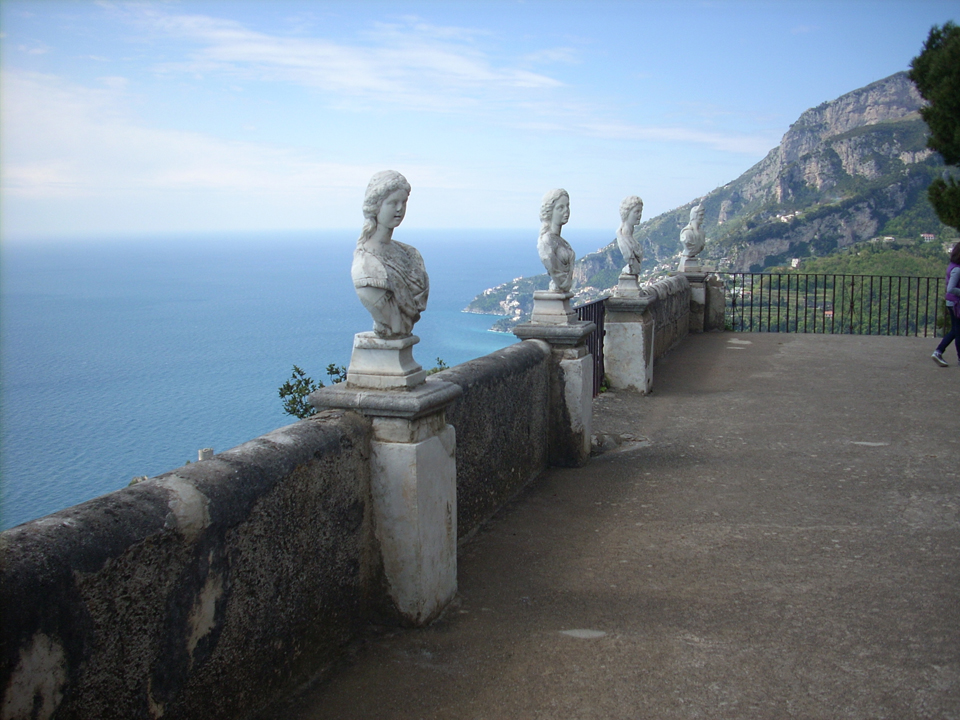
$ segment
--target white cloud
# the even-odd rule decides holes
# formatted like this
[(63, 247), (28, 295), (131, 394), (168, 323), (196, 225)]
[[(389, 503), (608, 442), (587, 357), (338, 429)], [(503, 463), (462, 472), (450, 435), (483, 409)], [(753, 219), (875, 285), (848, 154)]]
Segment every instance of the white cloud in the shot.
[(321, 38), (283, 37), (250, 30), (238, 22), (195, 15), (169, 15), (150, 9), (144, 11), (143, 19), (166, 34), (195, 41), (199, 46), (188, 60), (157, 65), (158, 72), (221, 73), (260, 80), (289, 82), (340, 95), (368, 98), (412, 108), (434, 110), (457, 110), (495, 100), (497, 96), (558, 87), (563, 83), (545, 75), (518, 68), (496, 66), (483, 51), (474, 46), (472, 39), (477, 33), (461, 28), (434, 27), (411, 18), (406, 25), (380, 24), (367, 37), (368, 43), (343, 43)]
[[(209, 229), (269, 229), (352, 226), (359, 223), (359, 200), (370, 177), (383, 166), (329, 162), (313, 149), (223, 139), (197, 132), (150, 127), (125, 110), (126, 95), (121, 87), (91, 88), (69, 83), (53, 76), (4, 69), (0, 107), (0, 146), (4, 160), (0, 168), (0, 189), (4, 204), (2, 232), (14, 235), (61, 234), (65, 232), (127, 231), (175, 231)], [(402, 170), (420, 188), (455, 188), (463, 183), (444, 168), (413, 161), (404, 164)]]
[(43, 43), (35, 43), (33, 46), (29, 46), (21, 44), (16, 47), (21, 52), (31, 55), (42, 55), (48, 53), (51, 49)]
[[(166, 73), (225, 74), (242, 78), (284, 82), (314, 88), (326, 94), (332, 108), (361, 111), (364, 102), (395, 104), (414, 111), (463, 112), (520, 130), (555, 131), (629, 140), (671, 141), (705, 146), (724, 151), (762, 156), (779, 138), (697, 129), (703, 118), (696, 118), (693, 126), (667, 127), (630, 124), (616, 117), (618, 111), (594, 100), (582, 100), (558, 78), (493, 62), (479, 41), (488, 39), (491, 33), (467, 28), (430, 25), (415, 17), (406, 17), (399, 23), (378, 23), (355, 42), (334, 41), (322, 38), (284, 37), (251, 30), (239, 22), (199, 15), (168, 14), (150, 7), (136, 10), (138, 21), (171, 36), (193, 40), (198, 46), (187, 60), (158, 65), (156, 69)], [(535, 50), (517, 59), (518, 65), (537, 63), (579, 63), (579, 52), (567, 46)]]
[(14, 71), (3, 71), (2, 136), (4, 155), (2, 183), (6, 196), (46, 197), (95, 195), (143, 190), (220, 190), (274, 194), (315, 192), (321, 188), (362, 186), (377, 168), (325, 162), (311, 153), (297, 149), (219, 139), (202, 133), (146, 127), (123, 110), (123, 83), (117, 78), (102, 79), (107, 89), (95, 89), (67, 83), (52, 76)]

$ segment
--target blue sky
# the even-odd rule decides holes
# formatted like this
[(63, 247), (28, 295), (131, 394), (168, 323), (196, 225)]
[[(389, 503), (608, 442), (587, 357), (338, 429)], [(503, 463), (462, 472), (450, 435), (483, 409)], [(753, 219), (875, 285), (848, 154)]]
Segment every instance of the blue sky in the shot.
[(631, 193), (643, 197), (648, 220), (739, 176), (768, 152), (803, 110), (906, 68), (934, 23), (960, 19), (960, 3), (918, 0), (591, 2), (540, 1), (352, 2), (73, 2), (0, 0), (0, 231), (4, 239), (191, 231), (360, 229), (362, 191), (373, 172), (391, 167), (407, 175), (413, 187), (405, 228), (535, 228), (540, 197), (552, 187), (565, 187), (571, 195), (571, 227), (616, 227), (620, 200)]

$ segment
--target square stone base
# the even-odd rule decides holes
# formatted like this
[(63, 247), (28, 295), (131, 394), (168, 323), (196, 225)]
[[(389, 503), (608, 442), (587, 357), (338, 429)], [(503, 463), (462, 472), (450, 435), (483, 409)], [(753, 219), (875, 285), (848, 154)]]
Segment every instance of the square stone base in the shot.
[(426, 371), (413, 359), (412, 347), (419, 342), (419, 338), (413, 335), (397, 339), (384, 339), (377, 337), (373, 331), (355, 334), (353, 351), (347, 374), (347, 384), (350, 386), (383, 390), (410, 388), (422, 384), (426, 377)]
[(618, 284), (614, 291), (614, 296), (617, 297), (638, 299), (642, 295), (637, 275), (622, 273), (619, 276)]
[(570, 303), (573, 293), (569, 292), (535, 291), (531, 323), (549, 325), (568, 325), (576, 323), (578, 320), (576, 311), (572, 309)]
[(604, 369), (610, 387), (617, 389), (627, 389), (646, 394), (653, 390), (654, 344), (654, 322), (649, 314), (645, 316), (639, 314), (630, 321), (612, 321), (608, 319), (605, 323), (604, 348)]

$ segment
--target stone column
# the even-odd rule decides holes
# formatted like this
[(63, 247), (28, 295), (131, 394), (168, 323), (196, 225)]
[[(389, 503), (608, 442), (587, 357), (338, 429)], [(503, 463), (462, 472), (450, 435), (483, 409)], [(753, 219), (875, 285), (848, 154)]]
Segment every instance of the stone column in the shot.
[(717, 330), (723, 330), (725, 326), (725, 294), (722, 281), (711, 272), (712, 268), (699, 268), (696, 272), (688, 270), (678, 273), (687, 276), (691, 289), (691, 297), (689, 327), (689, 332), (694, 333)]
[(723, 331), (726, 326), (725, 313), (726, 307), (725, 288), (723, 283), (717, 275), (711, 274), (706, 277), (705, 293), (706, 297), (706, 305), (704, 321), (704, 331)]
[(648, 309), (651, 303), (656, 299), (655, 295), (638, 295), (634, 297), (616, 296), (607, 299), (605, 303), (604, 338), (604, 370), (610, 387), (617, 389), (627, 389), (646, 394), (653, 390), (654, 341), (654, 320)]
[(688, 270), (680, 272), (686, 276), (690, 285), (691, 293), (689, 325), (689, 333), (701, 333), (705, 330), (706, 298), (706, 283), (707, 273), (698, 267), (698, 271)]
[[(435, 618), (455, 595), (457, 586), (456, 430), (446, 422), (445, 408), (463, 392), (459, 386), (439, 380), (424, 381), (422, 368), (411, 359), (410, 348), (420, 340), (415, 335), (395, 341), (371, 338), (372, 333), (358, 334), (347, 382), (319, 389), (310, 395), (310, 402), (319, 409), (340, 408), (356, 410), (371, 419), (373, 431), (371, 446), (371, 499), (376, 537), (380, 548), (389, 597), (403, 625), (425, 625)], [(376, 374), (376, 365), (382, 368), (383, 374)]]
[(588, 460), (591, 446), (593, 383), (593, 359), (585, 344), (586, 338), (597, 328), (594, 322), (579, 321), (569, 302), (573, 295), (569, 292), (536, 291), (534, 295), (534, 307), (531, 322), (514, 327), (514, 334), (521, 339), (539, 339), (549, 343), (552, 351), (550, 412), (550, 438), (549, 461), (552, 466), (580, 467)]

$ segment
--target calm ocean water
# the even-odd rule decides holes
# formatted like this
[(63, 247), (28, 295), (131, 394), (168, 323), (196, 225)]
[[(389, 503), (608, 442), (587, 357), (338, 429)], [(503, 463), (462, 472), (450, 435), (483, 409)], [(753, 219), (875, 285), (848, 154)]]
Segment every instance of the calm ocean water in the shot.
[[(0, 256), (0, 522), (3, 529), (126, 486), (133, 476), (161, 474), (196, 458), (198, 448), (213, 447), (218, 453), (295, 420), (283, 413), (277, 391), (296, 363), (315, 379), (324, 379), (327, 363), (348, 364), (354, 333), (371, 329), (371, 320), (356, 298), (349, 275), (355, 232), (174, 236), (118, 240), (29, 243), (5, 240)], [(543, 272), (535, 251), (536, 228), (531, 231), (398, 231), (397, 239), (413, 244), (422, 252), (431, 282), (429, 305), (415, 331), (421, 339), (414, 356), (428, 369), (440, 357), (451, 366), (511, 344), (516, 338), (486, 330), (495, 318), (462, 313), (462, 308), (481, 290), (516, 277)], [(605, 245), (614, 232), (564, 233), (579, 255)]]

